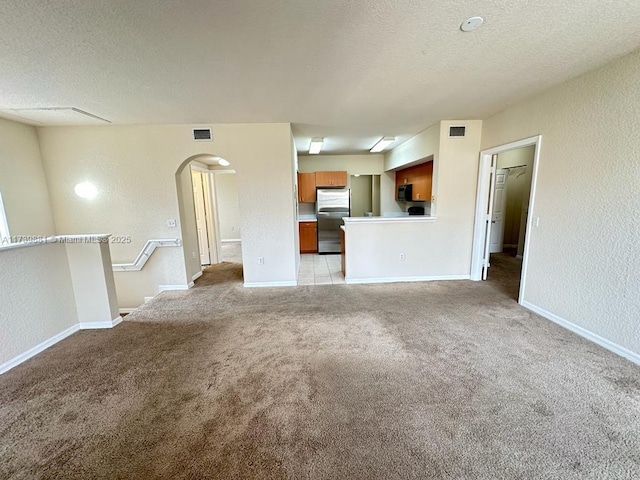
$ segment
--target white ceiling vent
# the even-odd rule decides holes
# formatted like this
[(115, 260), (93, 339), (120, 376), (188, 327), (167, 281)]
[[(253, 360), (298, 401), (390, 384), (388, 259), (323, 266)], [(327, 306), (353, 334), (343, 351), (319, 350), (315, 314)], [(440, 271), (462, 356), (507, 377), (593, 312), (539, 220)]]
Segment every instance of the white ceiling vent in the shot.
[(449, 137), (465, 137), (466, 135), (466, 126), (450, 126), (449, 131)]
[(198, 141), (212, 141), (212, 133), (211, 128), (194, 128), (193, 131), (193, 140)]

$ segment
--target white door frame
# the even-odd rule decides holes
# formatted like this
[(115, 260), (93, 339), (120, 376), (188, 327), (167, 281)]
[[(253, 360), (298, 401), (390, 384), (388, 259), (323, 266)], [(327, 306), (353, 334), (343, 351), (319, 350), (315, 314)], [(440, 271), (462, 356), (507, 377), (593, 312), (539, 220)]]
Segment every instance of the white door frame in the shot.
[(474, 233), (471, 267), (471, 280), (478, 281), (482, 279), (483, 261), (485, 243), (491, 230), (487, 226), (487, 222), (490, 222), (492, 211), (488, 215), (486, 210), (489, 203), (490, 193), (491, 157), (495, 155), (519, 148), (535, 145), (535, 150), (532, 169), (532, 179), (527, 219), (520, 287), (518, 303), (522, 303), (524, 297), (526, 276), (529, 254), (530, 239), (534, 217), (534, 208), (541, 141), (541, 135), (524, 139), (488, 149), (480, 152)]

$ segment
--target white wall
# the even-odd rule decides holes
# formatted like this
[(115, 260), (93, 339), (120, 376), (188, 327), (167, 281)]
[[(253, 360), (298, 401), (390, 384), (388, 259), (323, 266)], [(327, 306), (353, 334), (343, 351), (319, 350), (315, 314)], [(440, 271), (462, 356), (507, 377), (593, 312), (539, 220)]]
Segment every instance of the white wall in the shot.
[(0, 118), (0, 188), (11, 236), (51, 235), (56, 233), (51, 209), (49, 201), (49, 192), (42, 163), (37, 133), (34, 127)]
[[(167, 228), (166, 219), (179, 219), (175, 172), (190, 158), (200, 154), (218, 155), (229, 160), (237, 173), (241, 220), (245, 283), (295, 283), (294, 206), (289, 124), (213, 125), (213, 142), (194, 142), (191, 138), (191, 125), (137, 126), (47, 127), (39, 129), (43, 159), (49, 180), (54, 215), (59, 229), (66, 233), (105, 232), (133, 237), (131, 244), (112, 244), (113, 263), (129, 263), (135, 258), (147, 240), (155, 238), (182, 238), (180, 228)], [(116, 284), (121, 308), (135, 307), (142, 303), (144, 297), (158, 294), (158, 285), (185, 285), (191, 281), (182, 250), (178, 248), (159, 248), (140, 272), (116, 272)], [(99, 195), (92, 201), (84, 201), (74, 195), (73, 186), (80, 180), (90, 180), (98, 187)], [(265, 257), (265, 265), (258, 265), (258, 256)]]
[(227, 240), (240, 240), (240, 215), (238, 199), (238, 189), (236, 175), (232, 173), (218, 173), (214, 175), (215, 181), (215, 191), (218, 208), (220, 235), (222, 241)]
[(482, 143), (484, 149), (540, 134), (542, 138), (535, 204), (530, 215), (540, 218), (540, 224), (529, 231), (530, 245), (524, 301), (640, 355), (640, 331), (638, 322), (640, 307), (640, 200), (640, 119), (640, 55), (639, 51), (510, 107), (504, 111), (485, 120)]
[(0, 366), (44, 342), (77, 325), (78, 321), (65, 244), (53, 243), (44, 245), (7, 250), (0, 250), (0, 314)]

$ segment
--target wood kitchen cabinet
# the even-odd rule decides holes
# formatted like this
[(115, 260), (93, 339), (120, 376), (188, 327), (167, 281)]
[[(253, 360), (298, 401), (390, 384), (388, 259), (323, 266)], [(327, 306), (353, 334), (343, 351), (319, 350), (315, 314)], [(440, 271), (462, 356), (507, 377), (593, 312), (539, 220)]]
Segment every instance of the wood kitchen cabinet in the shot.
[(315, 174), (315, 181), (316, 187), (345, 187), (348, 182), (348, 175), (347, 171), (316, 171)]
[(298, 203), (316, 203), (316, 175), (315, 171), (310, 173), (298, 173)]
[(431, 201), (432, 193), (433, 167), (433, 161), (428, 162), (403, 169), (396, 172), (396, 193), (399, 186), (403, 184), (412, 184), (412, 201)]
[(317, 222), (299, 222), (300, 251), (300, 253), (317, 253)]

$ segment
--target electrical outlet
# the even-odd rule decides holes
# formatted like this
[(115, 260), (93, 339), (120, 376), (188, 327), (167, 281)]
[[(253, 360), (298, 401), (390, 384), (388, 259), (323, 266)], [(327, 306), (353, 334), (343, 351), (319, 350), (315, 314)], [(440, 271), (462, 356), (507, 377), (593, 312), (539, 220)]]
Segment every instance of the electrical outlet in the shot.
[(533, 222), (535, 227), (539, 227), (540, 219), (540, 217), (534, 217), (534, 222)]
[(258, 257), (258, 264), (260, 265), (264, 265), (264, 257)]
[(405, 259), (405, 255), (404, 253), (400, 253), (399, 258), (400, 261), (404, 261)]
[(197, 256), (196, 252), (192, 252), (192, 258), (195, 259), (197, 258)]
[(168, 219), (166, 223), (168, 228), (176, 228), (176, 220), (174, 219)]

